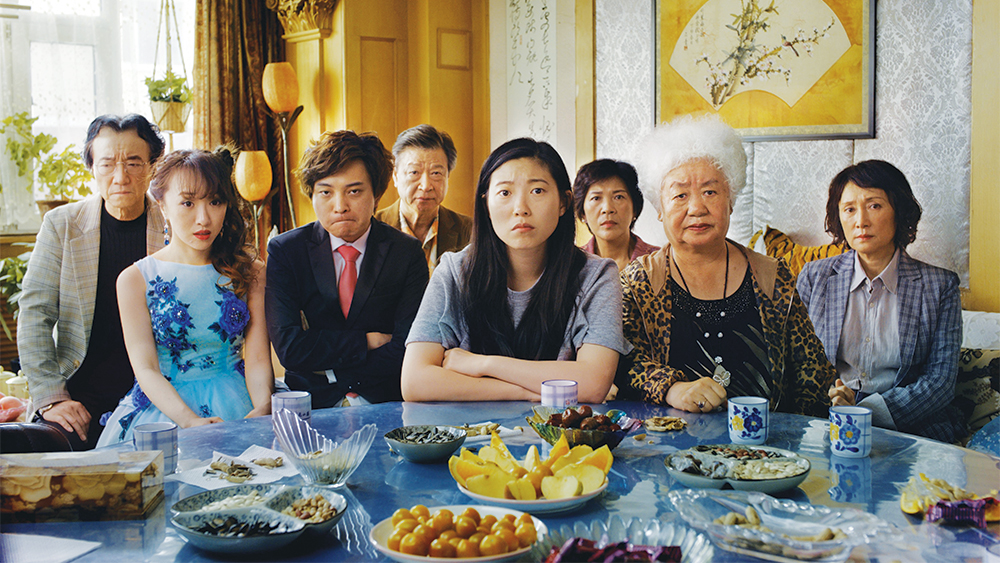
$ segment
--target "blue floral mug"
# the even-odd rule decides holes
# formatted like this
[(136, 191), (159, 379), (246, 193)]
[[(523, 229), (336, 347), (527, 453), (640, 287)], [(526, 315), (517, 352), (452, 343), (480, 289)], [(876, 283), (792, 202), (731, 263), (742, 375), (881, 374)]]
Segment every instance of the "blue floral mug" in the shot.
[(854, 406), (832, 406), (829, 412), (831, 453), (836, 456), (852, 458), (867, 457), (871, 452), (872, 414), (869, 408)]
[(739, 444), (756, 445), (765, 444), (767, 437), (769, 400), (765, 398), (757, 397), (730, 397), (728, 401), (728, 428), (731, 442)]

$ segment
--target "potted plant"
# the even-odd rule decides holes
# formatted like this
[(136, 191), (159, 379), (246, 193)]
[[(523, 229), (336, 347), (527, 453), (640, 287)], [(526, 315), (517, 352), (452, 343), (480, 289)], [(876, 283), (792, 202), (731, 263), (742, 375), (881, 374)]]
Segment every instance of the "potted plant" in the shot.
[(33, 124), (39, 119), (30, 117), (27, 111), (3, 118), (0, 135), (7, 134), (6, 149), (18, 170), (18, 176), (28, 178), (27, 189), (34, 194), (36, 202), (43, 213), (55, 206), (89, 195), (91, 191), (87, 183), (92, 177), (82, 160), (81, 156), (71, 143), (59, 153), (54, 150), (57, 140), (54, 136), (43, 133), (33, 134)]
[(17, 304), (21, 294), (22, 283), (34, 243), (13, 243), (13, 246), (26, 246), (28, 250), (20, 255), (7, 257), (0, 260), (0, 300), (0, 325), (9, 341), (15, 342), (15, 337), (12, 333), (7, 321), (8, 314), (14, 322), (15, 331), (19, 309)]
[(145, 79), (145, 83), (148, 89), (154, 121), (161, 130), (172, 132), (184, 132), (187, 119), (191, 109), (192, 94), (184, 76), (178, 76), (168, 69), (162, 79), (151, 77)]

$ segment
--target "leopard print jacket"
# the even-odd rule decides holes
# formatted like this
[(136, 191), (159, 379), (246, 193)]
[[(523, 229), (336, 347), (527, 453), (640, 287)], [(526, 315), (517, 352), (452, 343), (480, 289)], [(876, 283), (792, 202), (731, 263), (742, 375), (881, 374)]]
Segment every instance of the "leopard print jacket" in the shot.
[[(805, 308), (795, 289), (795, 280), (784, 262), (757, 253), (731, 241), (748, 259), (752, 273), (753, 286), (767, 344), (773, 385), (770, 401), (771, 410), (823, 417), (827, 417), (830, 404), (828, 390), (836, 378), (836, 370), (828, 361)], [(625, 336), (635, 348), (629, 358), (631, 365), (626, 377), (618, 382), (626, 397), (632, 396), (651, 403), (667, 405), (667, 391), (675, 382), (690, 380), (685, 373), (668, 365), (672, 295), (667, 280), (670, 275), (669, 245), (633, 262), (621, 272), (620, 279), (623, 291), (623, 326)]]

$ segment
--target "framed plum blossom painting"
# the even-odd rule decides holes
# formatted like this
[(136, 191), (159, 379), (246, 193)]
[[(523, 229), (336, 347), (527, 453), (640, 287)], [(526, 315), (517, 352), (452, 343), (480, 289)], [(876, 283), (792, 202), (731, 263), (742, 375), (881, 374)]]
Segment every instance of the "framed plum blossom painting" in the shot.
[(683, 114), (717, 113), (748, 141), (862, 138), (874, 138), (875, 0), (658, 0), (657, 5), (657, 121), (666, 121)]

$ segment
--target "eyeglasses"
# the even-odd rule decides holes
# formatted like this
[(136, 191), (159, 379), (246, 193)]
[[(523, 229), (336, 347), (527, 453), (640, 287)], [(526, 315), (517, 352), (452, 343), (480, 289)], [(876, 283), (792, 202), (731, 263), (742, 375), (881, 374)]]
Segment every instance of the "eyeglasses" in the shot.
[(103, 162), (99, 163), (95, 166), (96, 172), (102, 175), (107, 176), (113, 175), (116, 171), (119, 165), (122, 165), (126, 174), (133, 177), (142, 176), (147, 170), (148, 163), (144, 162), (128, 161), (117, 161), (113, 162)]

